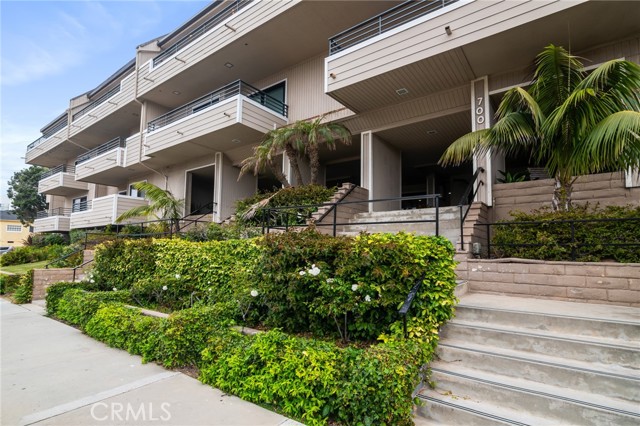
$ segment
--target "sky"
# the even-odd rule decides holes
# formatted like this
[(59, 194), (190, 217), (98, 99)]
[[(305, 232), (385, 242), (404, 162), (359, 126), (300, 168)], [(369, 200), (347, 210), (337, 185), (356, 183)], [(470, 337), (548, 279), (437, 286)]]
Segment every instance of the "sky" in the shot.
[(206, 6), (210, 1), (185, 0), (95, 1), (90, 0), (68, 1), (56, 1), (0, 0), (0, 202), (3, 208), (8, 208), (7, 183), (15, 172), (30, 166), (23, 163), (27, 145), (41, 136), (40, 129), (64, 112), (69, 105), (69, 100), (94, 88), (134, 57), (136, 46), (172, 31)]

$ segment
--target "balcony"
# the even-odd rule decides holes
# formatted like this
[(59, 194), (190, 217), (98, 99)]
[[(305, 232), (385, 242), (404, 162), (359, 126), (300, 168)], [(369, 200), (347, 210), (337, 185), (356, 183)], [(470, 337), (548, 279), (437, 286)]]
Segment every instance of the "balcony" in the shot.
[(116, 186), (125, 181), (129, 174), (123, 167), (125, 163), (126, 143), (125, 138), (117, 137), (85, 153), (78, 157), (75, 163), (76, 172), (75, 176), (78, 181), (83, 181), (100, 184)]
[(84, 182), (78, 182), (75, 178), (75, 167), (62, 164), (49, 170), (42, 175), (38, 184), (38, 193), (45, 195), (67, 196), (75, 194), (79, 192), (88, 190), (88, 184)]
[(154, 165), (165, 162), (168, 164), (225, 151), (258, 142), (264, 133), (287, 123), (288, 106), (280, 101), (242, 81), (236, 81), (161, 116), (148, 123), (144, 154), (154, 158)]
[[(471, 80), (481, 76), (528, 67), (541, 48), (538, 40), (564, 40), (566, 29), (558, 22), (579, 22), (584, 13), (581, 8), (602, 9), (606, 7), (575, 2), (540, 1), (519, 2), (515, 1), (495, 2), (464, 0), (422, 0), (403, 3), (329, 38), (329, 55), (326, 59), (325, 80), (325, 92), (356, 112), (369, 111), (469, 85)], [(572, 25), (572, 45), (574, 45), (575, 29), (579, 25), (583, 43), (594, 34), (581, 24)]]
[(67, 116), (66, 114), (42, 132), (43, 135), (27, 146), (27, 150), (25, 160), (26, 164), (35, 164), (47, 167), (54, 167), (62, 162), (66, 161), (63, 146), (67, 140)]
[(69, 232), (70, 228), (70, 219), (71, 209), (61, 208), (57, 208), (49, 211), (44, 211), (38, 212), (34, 224), (34, 233), (53, 232)]
[[(115, 194), (94, 199), (77, 205), (71, 213), (70, 218), (70, 229), (101, 227), (111, 224), (115, 224), (115, 220), (123, 213), (135, 207), (146, 205), (149, 203), (146, 199)], [(131, 222), (139, 221), (139, 219), (132, 219)]]
[(134, 100), (135, 84), (135, 72), (131, 72), (121, 80), (118, 84), (84, 106), (73, 112), (69, 130), (69, 136), (82, 145), (89, 148), (99, 146), (104, 140), (123, 134), (129, 134), (131, 128), (135, 128), (139, 125), (140, 107)]

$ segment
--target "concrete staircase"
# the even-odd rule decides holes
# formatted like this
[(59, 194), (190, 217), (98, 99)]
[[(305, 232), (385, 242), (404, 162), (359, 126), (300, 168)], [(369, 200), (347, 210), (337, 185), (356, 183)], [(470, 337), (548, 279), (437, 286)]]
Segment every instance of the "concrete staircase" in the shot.
[(430, 364), (435, 389), (425, 385), (416, 395), (426, 404), (416, 409), (416, 425), (448, 424), (453, 425), (640, 425), (640, 312), (638, 308), (534, 299), (473, 293), (462, 296), (455, 318), (442, 329), (437, 360)]
[[(349, 221), (350, 224), (342, 227), (339, 232), (340, 235), (356, 235), (362, 232), (373, 233), (378, 233), (382, 232), (395, 233), (402, 231), (414, 233), (420, 235), (435, 235), (435, 223), (431, 222), (414, 222), (420, 220), (435, 220), (436, 208), (423, 208), (425, 209), (402, 210), (375, 212), (370, 212), (356, 213)], [(439, 233), (456, 245), (460, 238), (460, 216), (459, 207), (455, 206), (439, 208)], [(369, 222), (396, 222), (398, 223), (380, 224)]]

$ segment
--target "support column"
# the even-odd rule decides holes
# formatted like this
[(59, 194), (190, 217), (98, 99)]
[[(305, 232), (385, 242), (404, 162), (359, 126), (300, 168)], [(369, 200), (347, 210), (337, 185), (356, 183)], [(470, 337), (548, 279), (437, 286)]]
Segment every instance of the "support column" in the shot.
[[(361, 186), (369, 190), (369, 199), (379, 199), (401, 197), (401, 153), (396, 149), (385, 142), (385, 141), (368, 131), (361, 134)], [(369, 204), (369, 211), (387, 211), (400, 209), (400, 201), (390, 201)]]
[[(505, 163), (503, 154), (490, 150), (484, 155), (474, 154), (473, 161), (473, 168), (474, 174), (478, 167), (484, 168), (484, 172), (480, 174), (478, 180), (482, 180), (484, 184), (478, 191), (474, 201), (480, 201), (489, 206), (493, 206), (492, 187), (497, 178), (498, 170), (504, 170)], [(484, 76), (471, 82), (472, 120), (472, 131), (486, 129), (493, 125), (494, 115), (490, 102), (488, 86), (488, 77)]]
[(233, 166), (233, 163), (221, 152), (216, 152), (215, 157), (214, 200), (216, 204), (214, 207), (214, 222), (221, 222), (233, 214), (235, 207), (235, 202), (240, 199), (252, 196), (257, 191), (257, 178), (251, 174), (246, 174), (239, 178), (240, 169)]

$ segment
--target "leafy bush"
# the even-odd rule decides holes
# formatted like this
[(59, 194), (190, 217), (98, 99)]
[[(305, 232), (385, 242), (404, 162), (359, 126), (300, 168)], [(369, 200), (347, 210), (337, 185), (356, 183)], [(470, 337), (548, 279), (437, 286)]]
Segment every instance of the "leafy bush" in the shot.
[(55, 245), (65, 245), (69, 243), (69, 239), (66, 234), (54, 233), (47, 233), (43, 234), (35, 234), (32, 239), (32, 244), (38, 247), (43, 247)]
[(19, 285), (21, 275), (15, 274), (10, 275), (8, 274), (0, 274), (0, 294), (9, 294), (14, 292)]
[(256, 283), (261, 299), (268, 309), (265, 324), (292, 332), (308, 331), (320, 334), (339, 334), (345, 341), (348, 337), (369, 340), (375, 339), (395, 323), (398, 328), (398, 309), (416, 282), (424, 278), (421, 290), (414, 301), (414, 314), (410, 323), (412, 333), (428, 335), (453, 315), (455, 279), (452, 245), (445, 238), (417, 236), (410, 234), (364, 234), (355, 238), (335, 238), (311, 231), (268, 236), (264, 241), (264, 250)]
[(254, 336), (242, 336), (231, 331), (217, 334), (204, 352), (200, 380), (249, 401), (278, 407), (286, 415), (298, 418), (308, 425), (323, 425), (330, 420), (348, 424), (375, 425), (412, 425), (412, 392), (420, 379), (419, 369), (432, 355), (434, 347), (410, 340), (390, 342), (366, 349), (340, 348), (332, 343), (290, 336), (278, 331), (272, 331)]
[(64, 268), (75, 267), (81, 265), (83, 260), (83, 247), (79, 244), (72, 244), (74, 245), (63, 246), (55, 259), (51, 262), (51, 266), (55, 268)]
[(32, 302), (33, 284), (33, 270), (27, 271), (27, 273), (20, 275), (18, 286), (13, 294), (12, 298), (15, 304), (23, 304)]
[(130, 301), (130, 292), (125, 290), (113, 291), (87, 292), (81, 289), (71, 288), (64, 292), (63, 296), (58, 301), (55, 313), (57, 317), (71, 324), (84, 328), (88, 322), (102, 305), (107, 302), (121, 302), (126, 303)]
[(191, 306), (192, 296), (195, 290), (195, 286), (191, 280), (183, 279), (179, 276), (172, 277), (159, 277), (142, 279), (133, 284), (131, 288), (131, 298), (141, 305), (153, 307), (162, 306), (175, 310), (187, 308)]
[[(640, 262), (640, 251), (637, 246), (619, 247), (605, 245), (609, 243), (640, 243), (640, 206), (629, 206), (625, 207), (609, 206), (603, 209), (586, 205), (575, 207), (569, 212), (560, 211), (556, 212), (546, 209), (540, 209), (531, 213), (511, 212), (513, 219), (502, 223), (539, 221), (543, 224), (518, 224), (494, 227), (492, 240), (493, 254), (499, 257), (514, 257), (544, 260), (572, 260), (574, 253), (576, 261), (595, 261), (614, 260), (620, 262)], [(618, 219), (620, 218), (636, 218), (632, 221), (587, 221), (595, 219)], [(563, 222), (569, 220), (578, 221), (573, 223)]]
[(63, 250), (63, 246), (57, 245), (52, 245), (50, 246), (39, 247), (31, 246), (17, 247), (13, 250), (4, 254), (0, 258), (0, 266), (7, 266), (24, 264), (47, 260), (52, 260), (60, 256), (60, 254)]
[(153, 277), (155, 269), (156, 246), (151, 239), (139, 239), (135, 240), (119, 239), (104, 242), (96, 247), (94, 263), (92, 270), (93, 278), (102, 290), (108, 290), (114, 287), (118, 289), (129, 289), (137, 280)]
[(156, 353), (166, 319), (144, 316), (139, 310), (130, 308), (117, 303), (108, 303), (99, 308), (94, 315), (87, 323), (85, 329), (88, 335), (102, 341), (112, 347), (123, 349), (129, 352), (143, 357), (143, 362), (151, 361), (157, 359)]
[(58, 282), (48, 287), (46, 291), (46, 309), (48, 315), (56, 315), (57, 313), (59, 302), (67, 290), (72, 289), (77, 289), (88, 290), (95, 289), (95, 286), (88, 282)]

